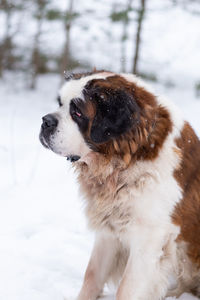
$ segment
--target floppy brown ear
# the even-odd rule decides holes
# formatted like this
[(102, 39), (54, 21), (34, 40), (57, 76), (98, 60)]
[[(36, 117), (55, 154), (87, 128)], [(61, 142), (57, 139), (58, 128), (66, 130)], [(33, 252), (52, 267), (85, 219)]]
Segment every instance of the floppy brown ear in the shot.
[(127, 93), (121, 90), (113, 91), (111, 94), (107, 95), (107, 99), (103, 102), (102, 99), (97, 100), (97, 112), (92, 124), (91, 129), (90, 136), (92, 141), (96, 143), (103, 143), (109, 141), (110, 139), (118, 137), (123, 134), (130, 130), (138, 118), (134, 117), (139, 115), (139, 107), (131, 96)]

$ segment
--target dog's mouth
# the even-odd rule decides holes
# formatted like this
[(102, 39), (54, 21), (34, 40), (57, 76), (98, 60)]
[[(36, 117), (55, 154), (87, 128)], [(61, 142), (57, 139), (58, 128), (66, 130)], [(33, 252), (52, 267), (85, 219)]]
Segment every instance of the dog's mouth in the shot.
[[(39, 138), (41, 143), (44, 147), (53, 151), (54, 152), (56, 151), (53, 149), (52, 148), (50, 144), (51, 143), (48, 143), (42, 134), (43, 133), (40, 133)], [(66, 157), (68, 161), (73, 162), (75, 162), (79, 160), (80, 158), (80, 156), (76, 155), (67, 155)], [(55, 152), (58, 154), (61, 154), (59, 153)]]
[(71, 162), (75, 162), (79, 160), (80, 158), (80, 156), (76, 155), (69, 155), (68, 157), (67, 155), (67, 160), (69, 160)]
[(45, 137), (44, 136), (41, 130), (39, 137), (41, 144), (46, 148), (51, 150), (56, 153), (66, 157), (68, 161), (73, 162), (74, 162), (78, 161), (81, 157), (78, 155), (64, 155), (61, 153), (57, 151), (55, 151), (55, 150), (52, 146), (49, 140), (50, 139), (48, 139)]
[(49, 145), (44, 137), (42, 133), (42, 130), (39, 135), (39, 139), (41, 143), (45, 148), (49, 149), (50, 148)]

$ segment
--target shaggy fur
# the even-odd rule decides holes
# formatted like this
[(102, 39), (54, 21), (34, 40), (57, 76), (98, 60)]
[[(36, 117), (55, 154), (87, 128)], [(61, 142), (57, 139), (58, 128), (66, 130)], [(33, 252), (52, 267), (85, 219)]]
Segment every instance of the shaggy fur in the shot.
[[(81, 191), (85, 198), (86, 215), (90, 228), (96, 232), (96, 239), (93, 251), (86, 271), (83, 285), (77, 300), (95, 300), (100, 294), (105, 283), (111, 280), (117, 285), (116, 300), (155, 300), (164, 299), (167, 294), (178, 296), (185, 292), (190, 292), (200, 297), (200, 177), (200, 142), (190, 125), (184, 121), (176, 107), (168, 101), (160, 97), (156, 97), (144, 83), (134, 76), (129, 74), (115, 74), (111, 72), (95, 71), (90, 73), (70, 75), (60, 91), (58, 99), (60, 107), (57, 112), (44, 117), (40, 137), (42, 144), (46, 147), (63, 156), (67, 157), (72, 161), (77, 173)], [(170, 289), (169, 278), (173, 275), (176, 282), (174, 289)]]

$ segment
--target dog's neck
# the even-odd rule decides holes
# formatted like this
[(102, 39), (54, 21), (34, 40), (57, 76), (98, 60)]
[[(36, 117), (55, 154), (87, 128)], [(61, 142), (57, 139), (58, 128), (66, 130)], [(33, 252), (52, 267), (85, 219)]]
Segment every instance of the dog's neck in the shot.
[[(125, 165), (124, 161), (116, 157), (114, 157), (110, 160), (102, 154), (92, 152), (87, 159), (87, 163), (85, 162), (78, 162), (75, 164), (75, 168), (78, 174), (78, 179), (82, 189), (87, 198), (91, 198), (97, 195), (97, 189), (99, 193), (108, 193), (109, 197), (113, 198), (118, 189), (124, 184), (121, 179), (121, 174), (125, 171), (127, 166)], [(93, 190), (95, 191), (95, 195), (93, 195)]]

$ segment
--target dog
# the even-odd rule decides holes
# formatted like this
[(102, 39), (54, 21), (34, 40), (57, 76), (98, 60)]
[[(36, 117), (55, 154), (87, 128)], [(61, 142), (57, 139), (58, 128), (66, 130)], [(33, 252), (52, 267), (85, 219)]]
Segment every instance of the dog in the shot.
[[(132, 74), (117, 74), (112, 72), (95, 70), (94, 72), (72, 74), (66, 77), (66, 81), (60, 91), (58, 97), (59, 109), (55, 112), (44, 116), (40, 134), (40, 141), (47, 148), (71, 161), (76, 170), (81, 190), (85, 197), (85, 210), (89, 226), (96, 234), (94, 246), (84, 279), (83, 285), (76, 300), (95, 300), (100, 295), (105, 283), (112, 281), (117, 285), (116, 300), (154, 300), (163, 299), (167, 296), (179, 297), (183, 292), (189, 292), (200, 298), (200, 141), (191, 126), (182, 117), (175, 105), (162, 97), (156, 96), (146, 84)], [(170, 285), (171, 276), (176, 280), (173, 289)]]

